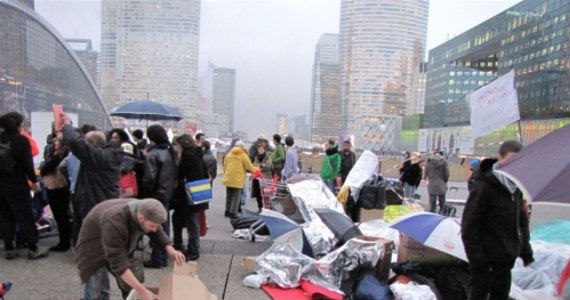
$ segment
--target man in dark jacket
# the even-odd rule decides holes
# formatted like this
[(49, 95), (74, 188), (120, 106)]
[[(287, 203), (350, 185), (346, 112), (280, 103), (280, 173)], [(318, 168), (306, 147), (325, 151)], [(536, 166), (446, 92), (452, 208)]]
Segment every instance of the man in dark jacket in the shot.
[(217, 160), (213, 153), (211, 149), (211, 145), (209, 141), (205, 140), (202, 144), (202, 149), (204, 154), (203, 158), (204, 162), (206, 165), (210, 179), (212, 185), (214, 180), (217, 176)]
[(132, 271), (132, 255), (140, 238), (145, 234), (154, 242), (163, 249), (179, 264), (184, 263), (184, 255), (173, 248), (171, 243), (160, 225), (167, 219), (167, 212), (161, 203), (154, 199), (144, 199), (140, 200), (128, 199), (113, 199), (101, 203), (95, 206), (85, 218), (75, 250), (75, 258), (82, 282), (85, 283), (83, 300), (98, 299), (109, 299), (109, 280), (107, 270), (116, 278), (124, 299), (128, 294), (134, 288), (142, 299), (157, 299), (157, 296), (144, 287), (140, 281)]
[[(147, 136), (151, 143), (151, 147), (145, 158), (144, 173), (141, 189), (141, 198), (153, 198), (159, 200), (163, 205), (166, 210), (169, 210), (170, 204), (173, 197), (177, 178), (176, 152), (170, 143), (165, 129), (159, 125), (153, 125), (147, 128)], [(145, 267), (152, 268), (161, 268), (167, 264), (165, 252), (151, 243), (153, 249), (150, 261), (145, 262)], [(170, 229), (170, 222), (168, 220), (162, 224), (162, 225), (168, 236)]]
[(447, 190), (447, 184), (450, 174), (448, 163), (443, 156), (443, 151), (437, 151), (432, 157), (427, 160), (425, 171), (425, 176), (428, 181), (427, 189), (428, 189), (430, 204), (430, 212), (435, 213), (437, 200), (439, 199), (439, 210), (441, 211), (445, 204), (445, 197)]
[(123, 158), (123, 154), (120, 148), (106, 143), (106, 138), (104, 133), (97, 130), (87, 133), (84, 139), (72, 126), (70, 118), (64, 114), (63, 138), (65, 143), (69, 148), (71, 152), (80, 162), (79, 171), (75, 188), (74, 196), (72, 200), (77, 211), (74, 211), (74, 231), (79, 232), (81, 227), (82, 221), (93, 207), (104, 200), (118, 198), (119, 194), (120, 165)]
[(10, 112), (0, 116), (0, 143), (4, 146), (8, 146), (10, 151), (3, 151), (8, 157), (2, 157), (2, 166), (8, 168), (8, 160), (13, 163), (9, 171), (5, 169), (0, 171), (0, 227), (5, 250), (5, 259), (11, 260), (17, 257), (13, 242), (16, 231), (16, 224), (19, 224), (19, 235), (26, 243), (28, 247), (28, 259), (34, 259), (46, 256), (48, 252), (47, 248), (37, 246), (38, 240), (38, 234), (32, 210), (28, 180), (34, 184), (34, 191), (39, 192), (40, 190), (34, 170), (32, 154), (29, 140), (20, 134), (20, 128), (24, 120), (23, 116), (16, 112)]
[(419, 156), (412, 157), (408, 160), (410, 163), (405, 169), (401, 170), (400, 182), (404, 185), (404, 198), (414, 198), (415, 192), (420, 184), (422, 176), (422, 170), (420, 164), (422, 162)]
[(343, 144), (342, 154), (342, 158), (340, 172), (341, 178), (343, 184), (345, 182), (348, 175), (356, 162), (356, 157), (355, 153), (350, 149), (352, 145), (350, 140), (345, 140)]
[(534, 261), (533, 254), (529, 241), (529, 219), (525, 211), (521, 192), (516, 185), (501, 173), (496, 172), (497, 168), (522, 149), (522, 145), (517, 141), (507, 141), (500, 146), (498, 162), (493, 165), (493, 170), (479, 178), (470, 192), (462, 218), (462, 237), (471, 268), (471, 278), (469, 294), (469, 299), (502, 299), (507, 299), (510, 291), (511, 281), (511, 271), (517, 257), (521, 257), (526, 267)]

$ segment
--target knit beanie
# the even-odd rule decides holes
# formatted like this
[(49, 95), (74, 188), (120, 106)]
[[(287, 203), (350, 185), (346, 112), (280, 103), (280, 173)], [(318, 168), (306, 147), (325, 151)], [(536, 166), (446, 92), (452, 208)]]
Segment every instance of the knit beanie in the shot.
[(145, 220), (150, 221), (157, 224), (161, 224), (167, 221), (167, 212), (164, 207), (162, 203), (155, 199), (150, 198), (146, 198), (138, 201), (137, 209), (137, 213), (141, 214)]

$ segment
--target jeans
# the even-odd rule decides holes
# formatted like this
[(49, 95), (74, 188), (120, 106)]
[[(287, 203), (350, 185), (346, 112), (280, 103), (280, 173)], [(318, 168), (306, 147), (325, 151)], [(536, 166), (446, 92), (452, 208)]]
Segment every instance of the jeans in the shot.
[[(165, 266), (167, 263), (167, 259), (168, 257), (166, 252), (164, 249), (160, 249), (157, 244), (152, 243), (151, 241), (150, 245), (152, 248), (151, 257), (151, 261), (153, 261), (161, 264)], [(161, 225), (163, 229), (167, 236), (170, 236), (170, 216), (171, 215), (167, 214), (167, 221)], [(168, 208), (167, 211), (168, 213)]]
[(93, 273), (85, 283), (84, 288), (84, 293), (83, 300), (110, 300), (110, 290), (109, 275), (105, 266)]
[(446, 200), (445, 198), (445, 194), (437, 195), (430, 194), (429, 196), (430, 198), (430, 212), (435, 213), (436, 213), (436, 203), (438, 197), (439, 199), (439, 208), (440, 212), (442, 210)]
[(242, 191), (244, 189), (240, 188), (226, 187), (226, 212), (230, 213), (231, 214), (237, 214), (240, 203)]
[(334, 194), (335, 194), (335, 182), (334, 180), (330, 180), (322, 179), (326, 187)]
[[(151, 261), (162, 264), (162, 265), (166, 266), (167, 262), (167, 254), (165, 250), (164, 249), (160, 249), (157, 245), (152, 242), (151, 241), (150, 245), (152, 248), (151, 257)], [(161, 224), (162, 227), (167, 236), (170, 236), (170, 225), (169, 202), (171, 201), (161, 201), (159, 200), (163, 205), (166, 210), (167, 214), (167, 219), (165, 223)]]
[(187, 253), (192, 254), (199, 254), (199, 241), (200, 235), (199, 216), (199, 212), (190, 212), (187, 210), (175, 210), (172, 216), (173, 234), (173, 242), (176, 247), (181, 247), (183, 242), (182, 233), (183, 229), (186, 228), (188, 235), (188, 242)]
[(415, 193), (416, 189), (416, 187), (407, 183), (404, 183), (404, 197), (407, 198), (414, 198)]

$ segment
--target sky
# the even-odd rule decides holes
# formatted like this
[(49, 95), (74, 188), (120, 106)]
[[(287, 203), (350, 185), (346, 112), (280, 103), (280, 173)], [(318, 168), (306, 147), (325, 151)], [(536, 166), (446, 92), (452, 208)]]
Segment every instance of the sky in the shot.
[[(276, 114), (284, 113), (291, 117), (306, 115), (308, 121), (310, 110), (312, 71), (315, 45), (322, 33), (339, 33), (340, 0), (202, 0), (201, 13), (199, 75), (207, 73), (208, 60), (217, 66), (236, 69), (235, 129), (249, 132), (249, 138), (253, 139), (260, 133), (270, 136), (276, 131)], [(519, 2), (519, 0), (431, 0), (428, 25), (427, 50), (431, 49), (492, 17)], [(36, 10), (66, 38), (90, 38), (96, 51), (100, 51), (100, 19), (101, 5), (100, 0), (35, 0)]]

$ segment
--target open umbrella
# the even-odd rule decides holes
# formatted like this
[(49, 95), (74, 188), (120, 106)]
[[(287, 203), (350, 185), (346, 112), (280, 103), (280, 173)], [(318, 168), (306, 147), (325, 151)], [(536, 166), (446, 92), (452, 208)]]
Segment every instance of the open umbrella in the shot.
[(268, 229), (274, 242), (281, 243), (290, 244), (299, 251), (308, 256), (313, 257), (313, 252), (302, 227), (286, 216), (278, 212), (272, 210), (262, 209), (260, 216)]
[(109, 114), (113, 116), (123, 117), (129, 119), (141, 119), (158, 121), (156, 120), (172, 120), (179, 121), (185, 117), (176, 109), (167, 105), (148, 100), (144, 100), (142, 101), (130, 102), (116, 108)]
[(345, 215), (333, 210), (329, 209), (315, 209), (315, 211), (321, 219), (326, 226), (333, 232), (335, 236), (339, 241), (337, 245), (339, 246), (345, 243), (349, 240), (355, 237), (361, 236), (362, 232), (354, 224), (352, 220)]
[(516, 183), (521, 190), (535, 202), (547, 202), (567, 204), (570, 205), (570, 195), (568, 192), (568, 178), (570, 178), (570, 141), (570, 126), (565, 126), (543, 137), (524, 148), (505, 164), (500, 167), (498, 171), (504, 174)]
[(438, 250), (468, 262), (461, 236), (461, 226), (457, 219), (449, 218), (438, 214), (422, 212), (424, 213), (417, 213), (404, 216), (394, 221), (390, 226), (391, 227), (409, 236), (418, 242), (424, 245)]

